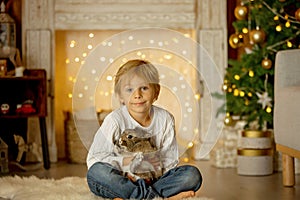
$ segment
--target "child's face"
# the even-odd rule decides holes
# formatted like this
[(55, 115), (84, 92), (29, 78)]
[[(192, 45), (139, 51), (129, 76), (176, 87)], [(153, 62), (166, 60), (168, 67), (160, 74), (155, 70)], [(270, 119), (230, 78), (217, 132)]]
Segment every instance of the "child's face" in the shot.
[(156, 100), (157, 96), (157, 94), (155, 94), (154, 88), (146, 81), (142, 78), (136, 75), (132, 76), (126, 77), (122, 80), (121, 84), (120, 99), (121, 103), (125, 104), (130, 114), (133, 116), (136, 114), (149, 114), (149, 112), (151, 108), (152, 103)]

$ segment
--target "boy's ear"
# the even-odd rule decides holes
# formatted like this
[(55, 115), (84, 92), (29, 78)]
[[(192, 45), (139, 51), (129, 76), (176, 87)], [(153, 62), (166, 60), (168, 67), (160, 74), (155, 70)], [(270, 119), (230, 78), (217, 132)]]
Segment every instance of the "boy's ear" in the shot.
[(155, 98), (153, 99), (157, 100), (160, 92), (160, 87), (159, 83), (156, 87), (156, 91)]

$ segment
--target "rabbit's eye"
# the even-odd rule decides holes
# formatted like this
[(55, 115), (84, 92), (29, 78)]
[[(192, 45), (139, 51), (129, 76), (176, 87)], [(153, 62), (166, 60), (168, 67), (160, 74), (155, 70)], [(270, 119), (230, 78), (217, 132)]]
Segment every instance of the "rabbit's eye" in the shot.
[(132, 139), (134, 137), (131, 135), (127, 135), (128, 140), (129, 139)]

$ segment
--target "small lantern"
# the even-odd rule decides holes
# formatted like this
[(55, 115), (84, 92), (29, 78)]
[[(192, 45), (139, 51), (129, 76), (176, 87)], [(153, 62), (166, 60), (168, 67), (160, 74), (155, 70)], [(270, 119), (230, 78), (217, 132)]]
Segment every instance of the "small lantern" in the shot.
[(0, 18), (0, 58), (8, 58), (16, 53), (16, 25), (15, 21), (10, 15), (6, 13), (4, 1), (2, 1), (0, 8), (1, 9)]

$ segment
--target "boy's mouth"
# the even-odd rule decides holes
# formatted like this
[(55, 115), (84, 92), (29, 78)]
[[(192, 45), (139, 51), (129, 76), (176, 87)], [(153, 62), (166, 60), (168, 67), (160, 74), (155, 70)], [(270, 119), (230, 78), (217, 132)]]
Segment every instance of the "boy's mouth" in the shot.
[(132, 104), (137, 106), (144, 105), (146, 103), (144, 102), (134, 102), (136, 103), (132, 103)]

